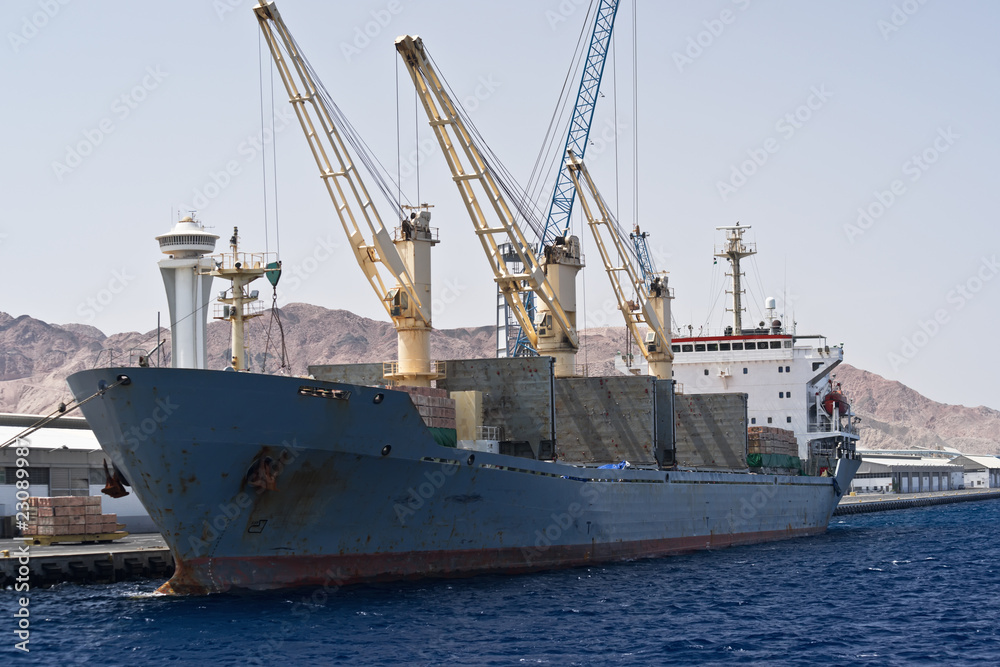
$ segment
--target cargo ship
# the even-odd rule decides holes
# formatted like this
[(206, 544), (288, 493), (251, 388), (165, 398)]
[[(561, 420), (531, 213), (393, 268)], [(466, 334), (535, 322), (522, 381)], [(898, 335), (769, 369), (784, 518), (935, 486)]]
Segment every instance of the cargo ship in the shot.
[[(160, 591), (175, 594), (204, 594), (236, 588), (258, 589), (539, 570), (660, 556), (823, 533), (844, 490), (848, 489), (860, 460), (838, 448), (831, 476), (685, 470), (650, 463), (611, 468), (469, 449), (440, 445), (406, 390), (311, 379), (191, 369), (119, 367), (81, 371), (67, 380), (77, 398), (105, 393), (81, 408), (117, 472), (141, 500), (171, 550), (177, 570)], [(644, 404), (656, 438), (667, 439), (673, 422), (663, 414), (674, 398), (671, 381), (611, 377), (572, 380), (594, 399), (589, 405), (576, 404), (579, 413), (612, 406), (616, 397), (658, 394)], [(552, 358), (466, 361), (463, 376), (474, 382), (502, 366), (511, 373), (507, 394), (552, 383)], [(611, 449), (614, 438), (602, 438), (599, 429), (586, 445)], [(640, 421), (613, 414), (609, 419), (634, 428)], [(712, 431), (719, 422), (710, 415), (699, 415)]]
[[(768, 384), (729, 386), (732, 391), (688, 393), (675, 380), (635, 374), (600, 377), (558, 377), (552, 356), (437, 361), (435, 387), (392, 385), (393, 364), (316, 365), (305, 378), (247, 372), (234, 354), (229, 371), (123, 366), (82, 371), (67, 378), (77, 399), (95, 396), (81, 408), (113, 465), (113, 480), (137, 494), (172, 551), (177, 571), (159, 590), (171, 594), (206, 594), (237, 588), (258, 589), (531, 571), (660, 556), (823, 533), (859, 465), (850, 411), (840, 395), (829, 392), (801, 417), (820, 421), (804, 435), (811, 446), (798, 466), (755, 447), (782, 439), (747, 422), (762, 408), (747, 399)], [(165, 267), (206, 264), (201, 258), (179, 256), (215, 241), (195, 221), (185, 220), (160, 238)], [(731, 363), (751, 363), (732, 341), (758, 339), (768, 344), (753, 355), (787, 354), (782, 364), (806, 353), (783, 345), (786, 338), (747, 331), (729, 336)], [(238, 253), (233, 234), (233, 253), (208, 262), (215, 271), (266, 274), (268, 263)], [(198, 356), (181, 348), (203, 346), (203, 333), (185, 338), (176, 330), (172, 350), (177, 358)], [(242, 338), (233, 305), (228, 306), (236, 346)], [(825, 375), (819, 368), (799, 393), (813, 390)], [(168, 287), (181, 282), (164, 273)], [(245, 284), (240, 298), (252, 299)]]
[[(159, 262), (171, 312), (171, 367), (156, 367), (147, 355), (138, 366), (100, 368), (73, 373), (67, 382), (110, 461), (107, 492), (137, 494), (171, 550), (176, 570), (160, 592), (182, 594), (535, 571), (676, 554), (822, 533), (860, 464), (851, 438), (841, 436), (849, 417), (843, 410), (817, 416), (831, 433), (819, 464), (795, 468), (777, 459), (749, 467), (748, 399), (744, 387), (696, 393), (681, 389), (671, 365), (685, 354), (672, 352), (667, 275), (635, 272), (623, 254), (621, 237), (610, 236), (600, 252), (630, 329), (642, 343), (651, 374), (590, 377), (576, 365), (576, 275), (584, 266), (578, 238), (564, 233), (535, 255), (506, 199), (502, 171), (492, 168), (417, 38), (405, 35), (396, 42), (471, 217), (502, 296), (514, 313), (534, 355), (480, 359), (431, 360), (431, 249), (441, 241), (425, 204), (412, 207), (391, 232), (382, 224), (346, 148), (365, 149), (319, 83), (271, 1), (253, 8), (359, 265), (398, 331), (398, 360), (381, 363), (310, 366), (305, 377), (250, 372), (244, 334), (244, 321), (263, 314), (251, 284), (264, 276), (277, 288), (281, 263), (266, 254), (241, 252), (235, 228), (228, 253), (212, 256), (216, 240), (192, 215), (156, 239), (167, 258)], [(214, 316), (230, 323), (232, 338), (226, 370), (208, 370), (205, 323), (214, 278), (232, 283), (219, 297)], [(568, 149), (567, 172), (585, 207), (585, 182), (596, 206), (586, 211), (596, 238), (614, 225), (581, 160)], [(780, 442), (778, 434), (754, 433), (756, 443)], [(521, 295), (530, 292), (538, 300), (530, 313)]]

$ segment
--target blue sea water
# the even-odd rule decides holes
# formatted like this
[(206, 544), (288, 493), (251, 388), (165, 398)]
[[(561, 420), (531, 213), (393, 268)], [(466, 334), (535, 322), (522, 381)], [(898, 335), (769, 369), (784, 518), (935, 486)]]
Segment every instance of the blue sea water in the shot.
[(1000, 664), (1000, 500), (835, 518), (824, 536), (645, 561), (518, 576), (496, 576), (365, 586), (171, 599), (150, 594), (159, 581), (129, 582), (106, 586), (67, 585), (31, 592), (32, 631), (29, 656), (14, 650), (14, 591), (0, 592), (1, 655), (6, 664), (201, 665), (288, 664), (603, 665), (692, 664), (881, 665)]

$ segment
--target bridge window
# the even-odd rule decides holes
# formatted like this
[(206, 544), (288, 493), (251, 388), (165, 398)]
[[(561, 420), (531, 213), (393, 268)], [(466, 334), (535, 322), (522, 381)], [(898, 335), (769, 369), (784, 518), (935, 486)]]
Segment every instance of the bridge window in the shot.
[(681, 346), (679, 345), (671, 345), (671, 351), (675, 353), (680, 352), (681, 350)]
[(770, 341), (769, 345), (770, 349), (780, 349), (781, 347), (781, 341)]
[(730, 351), (731, 347), (730, 348), (730, 343), (720, 343), (719, 346), (720, 351)]
[(744, 348), (744, 344), (742, 343), (738, 343), (734, 342), (733, 344), (732, 342), (732, 350), (743, 350)]
[(719, 351), (719, 347), (718, 344), (712, 343), (708, 344), (707, 345), (707, 351)]
[(694, 347), (694, 351), (698, 352), (702, 352), (706, 351), (706, 347), (705, 344), (696, 344)]
[(746, 342), (744, 345), (746, 350), (758, 349), (757, 348), (757, 344), (754, 342)]

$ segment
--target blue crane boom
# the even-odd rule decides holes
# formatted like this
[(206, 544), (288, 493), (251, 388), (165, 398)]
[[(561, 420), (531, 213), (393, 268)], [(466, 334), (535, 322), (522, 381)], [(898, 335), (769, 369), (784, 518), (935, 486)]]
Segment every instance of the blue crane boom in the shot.
[[(618, 7), (620, 0), (600, 0), (575, 106), (569, 128), (566, 144), (559, 157), (565, 156), (570, 148), (580, 159), (584, 158), (595, 108)], [(565, 235), (568, 231), (576, 191), (561, 158), (558, 162), (558, 175), (541, 242), (544, 246), (553, 243), (555, 237)]]
[[(599, 0), (594, 26), (586, 58), (576, 102), (571, 119), (566, 143), (557, 162), (557, 178), (549, 211), (540, 241), (540, 248), (552, 244), (557, 236), (564, 236), (568, 233), (571, 213), (576, 195), (574, 184), (563, 167), (563, 158), (569, 148), (582, 159), (585, 153), (592, 121), (618, 6), (620, 0)], [(507, 341), (506, 356), (533, 356), (537, 353), (530, 346), (525, 335), (514, 322), (508, 305), (502, 303), (500, 307), (504, 315), (500, 328), (511, 333), (502, 335)], [(526, 291), (521, 297), (529, 314), (534, 317), (534, 294)]]

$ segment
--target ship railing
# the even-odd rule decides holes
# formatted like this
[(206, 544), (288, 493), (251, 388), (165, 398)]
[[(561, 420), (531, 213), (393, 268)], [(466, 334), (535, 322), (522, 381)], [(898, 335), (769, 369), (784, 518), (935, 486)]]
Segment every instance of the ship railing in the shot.
[(501, 427), (495, 426), (478, 426), (476, 430), (476, 440), (501, 440)]
[[(243, 319), (248, 319), (263, 315), (264, 311), (264, 304), (260, 301), (251, 301), (243, 304)], [(216, 303), (213, 308), (213, 318), (221, 320), (230, 320), (235, 310), (236, 306)]]
[(122, 367), (141, 367), (156, 366), (155, 359), (155, 354), (158, 348), (165, 343), (167, 339), (162, 339), (159, 344), (150, 350), (135, 347), (124, 350), (105, 348), (99, 351), (92, 368), (117, 366)]
[[(225, 270), (230, 270), (239, 268), (256, 269), (266, 268), (269, 263), (277, 261), (277, 257), (276, 253), (245, 253), (241, 252), (233, 253), (228, 253), (210, 256), (215, 264), (216, 269)], [(239, 263), (239, 267), (235, 266)]]
[[(428, 373), (420, 373), (417, 375), (432, 376), (432, 379), (440, 379), (446, 377), (447, 361), (431, 361)], [(388, 361), (383, 363), (383, 377), (387, 379), (392, 379), (397, 378), (400, 374), (399, 365), (399, 361)]]
[(401, 227), (396, 227), (393, 231), (393, 240), (396, 241), (408, 240), (439, 241), (439, 228), (435, 227), (422, 228), (414, 228), (410, 233), (409, 237), (405, 236)]
[(854, 435), (858, 435), (858, 430), (856, 424), (850, 422), (842, 426), (839, 426), (831, 422), (810, 422), (807, 428), (807, 432), (811, 434), (816, 433), (844, 433)]
[(574, 377), (588, 377), (588, 364), (574, 364)]

